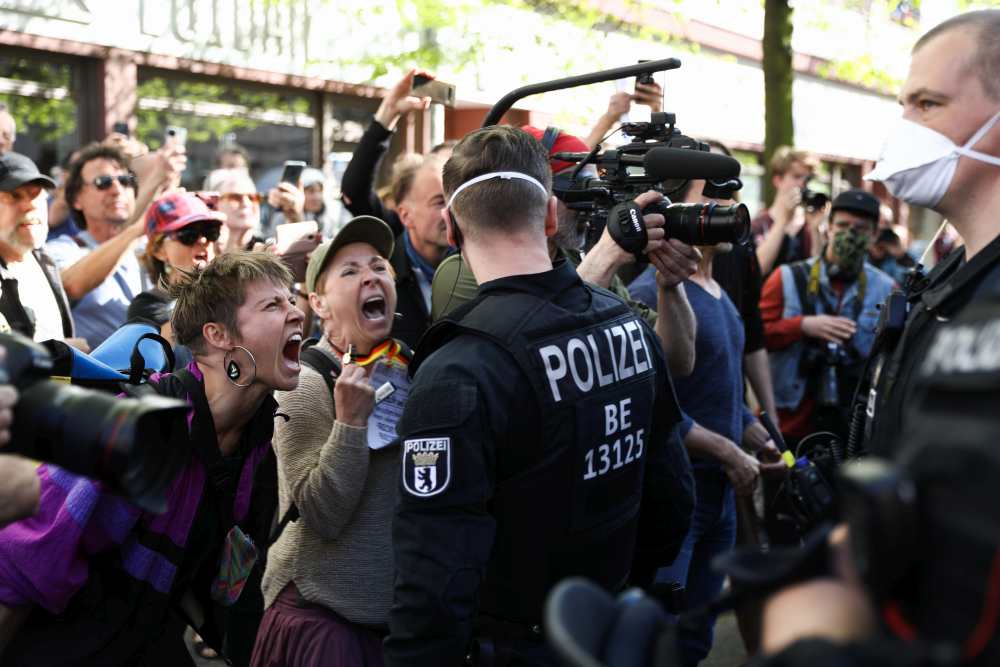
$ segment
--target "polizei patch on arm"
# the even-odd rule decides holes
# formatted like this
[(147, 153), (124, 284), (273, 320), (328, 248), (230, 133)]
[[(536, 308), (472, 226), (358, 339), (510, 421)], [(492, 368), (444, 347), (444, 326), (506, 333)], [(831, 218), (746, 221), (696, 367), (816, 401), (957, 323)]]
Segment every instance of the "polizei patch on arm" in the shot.
[(439, 438), (431, 438), (409, 439), (404, 441), (402, 450), (403, 460), (403, 484), (406, 491), (415, 497), (427, 497), (437, 495), (446, 489), (450, 480), (451, 464), (449, 436)]

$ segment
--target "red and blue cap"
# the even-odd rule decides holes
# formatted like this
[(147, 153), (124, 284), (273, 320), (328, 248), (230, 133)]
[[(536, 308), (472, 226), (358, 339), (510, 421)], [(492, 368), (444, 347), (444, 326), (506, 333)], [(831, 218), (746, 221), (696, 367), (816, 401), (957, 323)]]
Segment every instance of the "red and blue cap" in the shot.
[(146, 236), (151, 239), (158, 234), (164, 234), (175, 231), (195, 222), (204, 221), (224, 222), (226, 218), (223, 213), (209, 209), (203, 200), (191, 193), (183, 192), (175, 192), (164, 196), (154, 201), (147, 212), (145, 219)]
[(576, 136), (552, 127), (545, 130), (525, 124), (521, 129), (534, 137), (546, 150), (550, 158), (550, 166), (552, 173), (556, 175), (570, 167), (574, 167), (576, 163), (555, 159), (550, 156), (562, 152), (589, 153), (591, 149), (583, 140)]

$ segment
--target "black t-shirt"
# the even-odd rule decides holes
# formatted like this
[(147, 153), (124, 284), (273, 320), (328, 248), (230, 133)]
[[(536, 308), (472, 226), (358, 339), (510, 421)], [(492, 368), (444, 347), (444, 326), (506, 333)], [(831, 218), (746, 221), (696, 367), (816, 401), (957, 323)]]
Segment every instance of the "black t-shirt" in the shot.
[(716, 254), (713, 259), (713, 278), (721, 285), (736, 307), (744, 324), (745, 337), (744, 354), (750, 354), (765, 347), (764, 329), (759, 306), (763, 282), (761, 270), (752, 242), (745, 244), (734, 244), (732, 251), (728, 253)]

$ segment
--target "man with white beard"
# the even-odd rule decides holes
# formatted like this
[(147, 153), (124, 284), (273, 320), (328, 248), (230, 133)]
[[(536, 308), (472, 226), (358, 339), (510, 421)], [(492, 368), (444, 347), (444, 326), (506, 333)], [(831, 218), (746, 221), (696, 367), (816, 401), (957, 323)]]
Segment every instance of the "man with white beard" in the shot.
[(41, 249), (48, 231), (47, 190), (57, 187), (53, 181), (39, 172), (35, 164), (25, 156), (11, 151), (0, 156), (0, 312), (8, 328), (39, 341), (54, 339), (70, 339), (73, 335), (73, 323), (68, 300), (55, 264)]

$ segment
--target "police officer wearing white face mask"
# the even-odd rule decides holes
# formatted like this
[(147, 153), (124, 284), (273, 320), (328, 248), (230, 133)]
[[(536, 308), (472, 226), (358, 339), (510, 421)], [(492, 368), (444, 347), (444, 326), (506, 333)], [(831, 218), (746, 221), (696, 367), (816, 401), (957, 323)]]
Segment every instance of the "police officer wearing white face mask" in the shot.
[(1000, 9), (969, 12), (949, 19), (925, 34), (914, 46), (909, 74), (900, 96), (904, 116), (889, 135), (876, 168), (865, 179), (883, 182), (892, 194), (909, 203), (929, 207), (947, 218), (966, 243), (937, 265), (928, 277), (910, 290), (905, 307), (905, 326), (897, 342), (872, 361), (863, 432), (866, 448), (874, 454), (890, 455), (896, 448), (894, 435), (904, 430), (905, 406), (913, 400), (915, 369), (926, 354), (937, 329), (976, 302), (1000, 297), (1000, 41)]

